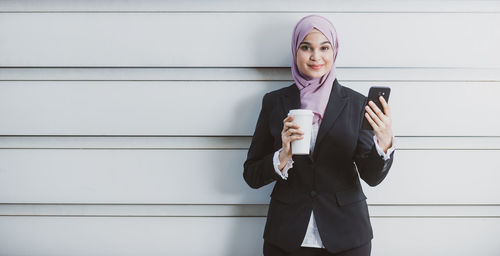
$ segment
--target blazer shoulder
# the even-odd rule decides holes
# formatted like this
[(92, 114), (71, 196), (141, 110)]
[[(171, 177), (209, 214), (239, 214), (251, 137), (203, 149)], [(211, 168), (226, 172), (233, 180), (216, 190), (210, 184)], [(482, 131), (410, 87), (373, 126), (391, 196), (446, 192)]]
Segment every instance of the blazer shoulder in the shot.
[(267, 95), (274, 96), (285, 95), (291, 93), (292, 90), (296, 88), (293, 88), (296, 86), (295, 83), (288, 86), (284, 87), (283, 87), (279, 89), (274, 90), (267, 93), (265, 94)]
[(276, 98), (281, 97), (279, 96), (290, 94), (293, 89), (295, 89), (292, 87), (296, 85), (295, 84), (291, 84), (293, 85), (288, 86), (278, 89), (268, 92), (263, 96), (263, 103), (272, 102), (276, 100)]

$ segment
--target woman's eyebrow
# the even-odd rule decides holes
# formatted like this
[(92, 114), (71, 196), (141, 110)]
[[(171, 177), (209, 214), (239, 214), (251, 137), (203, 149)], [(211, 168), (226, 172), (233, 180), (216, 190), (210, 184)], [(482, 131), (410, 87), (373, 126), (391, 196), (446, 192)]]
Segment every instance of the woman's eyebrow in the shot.
[[(325, 41), (321, 43), (321, 45), (324, 44), (332, 44), (328, 41)], [(305, 44), (310, 45), (312, 44), (308, 42), (301, 42), (301, 44)]]

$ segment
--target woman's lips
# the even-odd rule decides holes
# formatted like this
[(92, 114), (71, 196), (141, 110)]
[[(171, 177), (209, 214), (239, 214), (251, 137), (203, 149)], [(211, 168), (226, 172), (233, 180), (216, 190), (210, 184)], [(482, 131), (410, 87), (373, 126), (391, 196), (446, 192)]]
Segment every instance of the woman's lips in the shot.
[(321, 69), (323, 65), (307, 65), (310, 67), (315, 70), (317, 70)]

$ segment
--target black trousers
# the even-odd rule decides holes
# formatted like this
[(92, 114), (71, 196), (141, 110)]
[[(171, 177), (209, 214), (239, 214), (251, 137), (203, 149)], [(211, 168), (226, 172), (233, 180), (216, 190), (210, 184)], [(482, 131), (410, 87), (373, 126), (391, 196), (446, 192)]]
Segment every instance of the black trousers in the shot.
[(280, 248), (270, 243), (264, 241), (263, 252), (264, 256), (370, 256), (371, 252), (371, 242), (368, 243), (359, 247), (355, 248), (345, 251), (337, 253), (329, 253), (326, 249), (322, 248), (317, 248), (301, 247), (297, 250), (291, 253), (287, 253)]

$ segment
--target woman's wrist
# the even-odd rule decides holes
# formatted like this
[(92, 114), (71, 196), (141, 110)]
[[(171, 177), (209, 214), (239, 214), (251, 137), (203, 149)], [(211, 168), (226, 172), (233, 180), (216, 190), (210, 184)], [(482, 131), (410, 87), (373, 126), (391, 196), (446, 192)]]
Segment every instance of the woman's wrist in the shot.
[(386, 143), (383, 147), (383, 149), (384, 153), (388, 153), (387, 152), (392, 146), (392, 136), (389, 140), (389, 143)]
[(388, 149), (390, 149), (392, 146), (392, 135), (391, 137), (383, 138), (379, 138), (377, 135), (377, 143), (380, 148), (385, 153), (387, 153)]
[(278, 158), (280, 163), (278, 167), (279, 170), (281, 170), (285, 167), (287, 163), (290, 159), (289, 157), (286, 157), (284, 152), (283, 150), (279, 153)]

